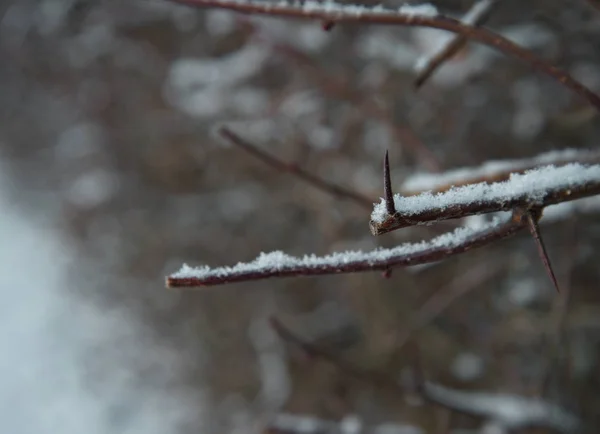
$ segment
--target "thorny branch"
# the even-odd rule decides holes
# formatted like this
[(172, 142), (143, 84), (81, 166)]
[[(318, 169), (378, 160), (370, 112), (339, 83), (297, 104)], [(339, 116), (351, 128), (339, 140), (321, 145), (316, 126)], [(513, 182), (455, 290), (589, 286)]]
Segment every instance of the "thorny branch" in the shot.
[(459, 228), (452, 233), (441, 235), (428, 242), (401, 245), (392, 249), (380, 249), (365, 253), (358, 251), (332, 254), (324, 257), (308, 256), (301, 258), (289, 256), (281, 252), (273, 252), (269, 254), (263, 254), (251, 263), (241, 263), (235, 266), (215, 268), (205, 267), (194, 268), (184, 265), (181, 270), (167, 277), (166, 284), (168, 288), (195, 288), (277, 277), (311, 276), (372, 271), (386, 271), (394, 267), (414, 265), (433, 262), (468, 251), (511, 236), (526, 226), (521, 210), (515, 210), (511, 218), (499, 223), (495, 221), (480, 229)]
[(329, 2), (324, 4), (314, 2), (296, 3), (279, 3), (251, 0), (247, 1), (225, 0), (170, 0), (173, 2), (193, 7), (206, 8), (218, 8), (251, 14), (260, 14), (302, 19), (313, 19), (329, 23), (351, 23), (393, 25), (434, 28), (458, 34), (496, 49), (506, 54), (517, 58), (528, 64), (534, 69), (552, 78), (579, 95), (584, 98), (598, 110), (600, 110), (600, 96), (572, 77), (566, 72), (550, 64), (530, 51), (521, 47), (502, 36), (484, 28), (465, 24), (459, 21), (448, 17), (437, 15), (421, 15), (413, 13), (403, 13), (381, 7), (371, 8), (359, 6), (346, 6)]
[[(526, 210), (534, 206), (539, 208), (600, 194), (600, 165), (586, 167), (577, 163), (558, 168), (551, 166), (519, 175), (515, 174), (507, 181), (496, 183), (484, 183), (470, 184), (435, 194), (428, 192), (416, 196), (404, 197), (397, 195), (393, 197), (393, 204), (389, 195), (374, 207), (370, 224), (371, 231), (375, 236), (410, 226), (427, 224), (443, 220), (467, 217), (473, 215), (503, 211), (519, 208)], [(539, 186), (536, 178), (531, 180), (532, 187), (525, 189), (520, 181), (528, 177), (534, 178), (537, 173), (542, 180), (546, 171), (556, 176), (555, 181)], [(569, 176), (576, 173), (590, 175), (579, 182), (569, 182)], [(386, 184), (391, 182), (386, 179)]]

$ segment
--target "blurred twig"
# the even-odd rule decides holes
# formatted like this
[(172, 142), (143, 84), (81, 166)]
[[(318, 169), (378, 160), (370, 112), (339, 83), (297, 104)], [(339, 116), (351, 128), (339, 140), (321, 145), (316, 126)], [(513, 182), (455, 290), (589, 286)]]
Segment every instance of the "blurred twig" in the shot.
[[(414, 84), (416, 88), (420, 88), (435, 72), (442, 64), (450, 59), (460, 51), (468, 43), (468, 38), (463, 35), (456, 35), (444, 44), (440, 46), (438, 51), (430, 57), (419, 60), (418, 74), (415, 80)], [(464, 24), (476, 26), (482, 25), (488, 19), (499, 0), (478, 0), (470, 9), (461, 20)]]
[(306, 171), (295, 164), (285, 162), (266, 152), (244, 139), (227, 127), (221, 127), (217, 132), (231, 143), (247, 152), (267, 165), (277, 170), (290, 173), (299, 179), (309, 184), (322, 191), (337, 197), (347, 199), (364, 208), (372, 208), (373, 201), (365, 196), (326, 181), (321, 178)]
[(390, 9), (361, 7), (331, 3), (321, 4), (311, 2), (309, 7), (304, 7), (290, 3), (278, 3), (267, 1), (258, 1), (250, 0), (246, 2), (227, 0), (169, 0), (175, 3), (201, 8), (220, 8), (244, 13), (317, 20), (330, 23), (348, 23), (394, 25), (433, 28), (447, 31), (458, 34), (496, 49), (510, 56), (518, 58), (528, 64), (534, 69), (554, 79), (567, 88), (584, 98), (600, 111), (600, 96), (564, 71), (550, 64), (532, 52), (512, 42), (507, 38), (481, 27), (466, 25), (457, 20), (444, 16), (429, 14), (401, 13)]

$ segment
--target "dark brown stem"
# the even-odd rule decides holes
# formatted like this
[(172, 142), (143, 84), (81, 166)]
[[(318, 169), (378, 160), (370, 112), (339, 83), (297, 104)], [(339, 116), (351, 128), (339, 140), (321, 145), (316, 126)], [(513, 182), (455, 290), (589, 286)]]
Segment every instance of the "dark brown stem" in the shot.
[(373, 201), (365, 196), (330, 183), (306, 171), (294, 164), (287, 163), (261, 150), (256, 146), (242, 138), (227, 127), (221, 127), (217, 132), (234, 145), (244, 150), (274, 169), (284, 172), (288, 172), (316, 188), (331, 195), (349, 200), (364, 208), (372, 208)]
[(553, 78), (563, 85), (587, 100), (600, 111), (600, 95), (595, 93), (564, 71), (550, 64), (530, 51), (521, 47), (502, 36), (481, 27), (466, 25), (457, 20), (442, 16), (436, 16), (405, 14), (391, 12), (385, 13), (366, 10), (356, 13), (345, 12), (341, 10), (328, 10), (324, 8), (303, 8), (288, 4), (255, 1), (241, 2), (229, 0), (170, 0), (173, 2), (200, 8), (221, 8), (249, 14), (261, 14), (302, 19), (314, 19), (322, 21), (333, 21), (337, 24), (350, 23), (390, 25), (397, 25), (415, 27), (425, 27), (448, 31), (489, 46), (510, 56), (515, 57), (527, 63), (534, 69)]

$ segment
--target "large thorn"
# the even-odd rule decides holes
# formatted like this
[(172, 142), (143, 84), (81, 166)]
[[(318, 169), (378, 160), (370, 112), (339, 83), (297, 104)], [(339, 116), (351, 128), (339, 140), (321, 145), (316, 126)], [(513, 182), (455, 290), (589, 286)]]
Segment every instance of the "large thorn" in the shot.
[(538, 223), (539, 216), (535, 216), (531, 211), (527, 211), (525, 215), (529, 229), (536, 243), (538, 250), (540, 256), (543, 262), (547, 272), (551, 279), (557, 291), (560, 292), (558, 281), (555, 275), (546, 250), (543, 240), (541, 237), (540, 231)]
[(388, 151), (386, 150), (384, 161), (384, 192), (386, 208), (387, 213), (391, 216), (397, 213), (396, 212), (391, 184), (391, 180), (389, 164), (389, 160)]

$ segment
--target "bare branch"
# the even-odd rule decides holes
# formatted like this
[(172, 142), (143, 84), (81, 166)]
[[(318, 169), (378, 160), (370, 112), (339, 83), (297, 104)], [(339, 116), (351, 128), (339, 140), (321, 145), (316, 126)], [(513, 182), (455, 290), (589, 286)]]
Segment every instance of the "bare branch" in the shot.
[(323, 257), (313, 256), (293, 257), (279, 251), (263, 254), (250, 263), (240, 263), (232, 267), (220, 267), (216, 268), (204, 267), (193, 268), (186, 265), (166, 279), (167, 287), (174, 288), (178, 287), (193, 288), (277, 277), (308, 276), (326, 275), (370, 271), (385, 271), (398, 266), (407, 266), (438, 261), (510, 236), (526, 226), (525, 222), (521, 219), (520, 211), (516, 211), (512, 217), (503, 221), (496, 219), (491, 223), (481, 228), (476, 229), (464, 227), (437, 237), (428, 242), (408, 243), (389, 249), (378, 249), (370, 252), (352, 251), (331, 254)]
[(302, 169), (293, 163), (287, 163), (260, 149), (256, 146), (242, 138), (227, 127), (221, 127), (218, 131), (223, 137), (236, 146), (244, 150), (274, 169), (284, 172), (288, 172), (305, 182), (320, 190), (332, 195), (342, 198), (350, 200), (364, 208), (368, 208), (372, 207), (373, 201), (365, 196), (330, 183)]
[(266, 2), (251, 0), (247, 1), (231, 0), (170, 0), (173, 2), (194, 7), (205, 8), (222, 8), (244, 13), (257, 14), (303, 19), (314, 19), (325, 22), (394, 25), (435, 28), (462, 35), (467, 38), (492, 47), (510, 56), (518, 58), (528, 64), (534, 69), (552, 78), (579, 95), (584, 98), (598, 110), (600, 110), (600, 95), (595, 93), (564, 71), (550, 64), (530, 51), (521, 47), (500, 35), (481, 27), (466, 25), (457, 20), (432, 14), (402, 13), (402, 8), (398, 11), (377, 7), (370, 8), (366, 7), (351, 5), (346, 6), (329, 2), (322, 4), (314, 2), (306, 2), (302, 5), (283, 3)]
[[(440, 46), (438, 52), (428, 58), (419, 59), (418, 64), (418, 75), (414, 82), (415, 88), (420, 88), (435, 72), (443, 63), (450, 59), (460, 51), (468, 42), (468, 38), (463, 35), (457, 35), (444, 44)], [(492, 11), (500, 0), (478, 0), (461, 20), (464, 24), (476, 26), (482, 25), (489, 17)]]
[(574, 163), (560, 167), (549, 166), (530, 171), (523, 174), (512, 174), (509, 180), (496, 183), (482, 183), (466, 185), (435, 194), (429, 192), (409, 197), (395, 196), (395, 214), (389, 215), (384, 199), (375, 206), (371, 218), (370, 226), (373, 234), (378, 235), (409, 226), (420, 225), (438, 221), (465, 217), (478, 214), (505, 211), (517, 208), (528, 209), (535, 207), (542, 207), (600, 194), (600, 165), (586, 166)]

